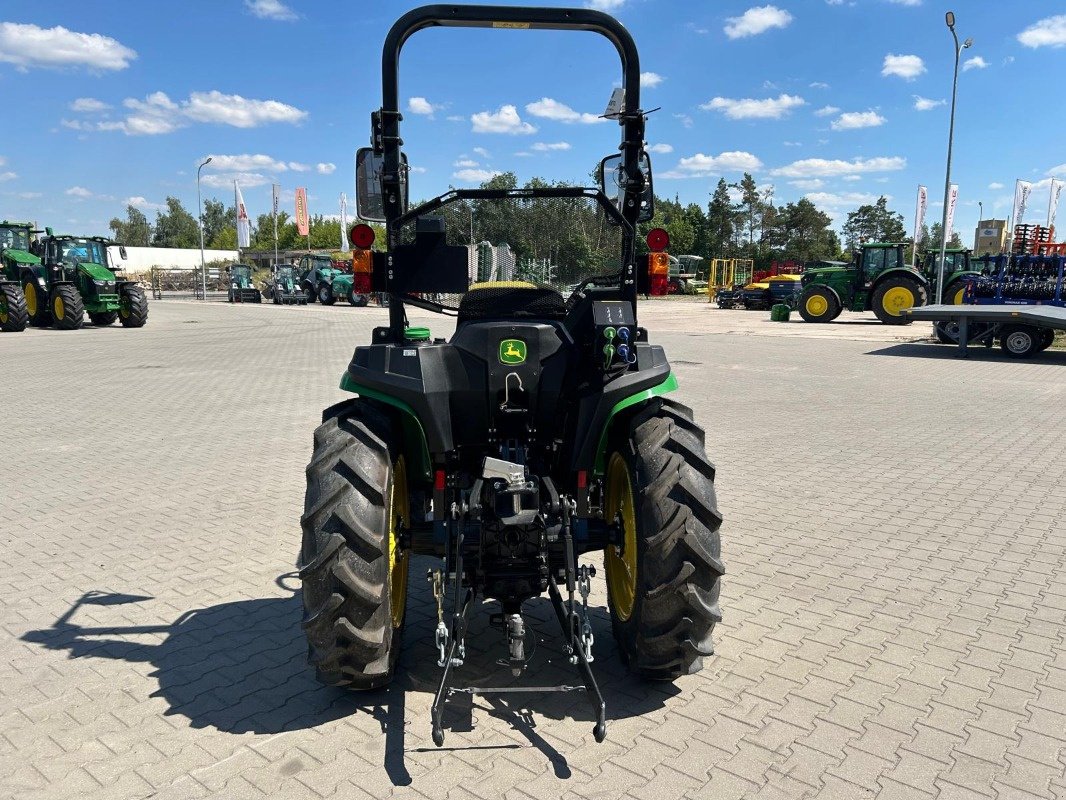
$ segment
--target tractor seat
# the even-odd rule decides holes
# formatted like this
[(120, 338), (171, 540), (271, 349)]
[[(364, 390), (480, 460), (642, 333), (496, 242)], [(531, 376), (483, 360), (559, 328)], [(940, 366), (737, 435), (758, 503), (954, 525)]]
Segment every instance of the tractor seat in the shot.
[(523, 318), (560, 319), (566, 316), (566, 306), (562, 295), (555, 289), (522, 281), (479, 282), (471, 285), (461, 299), (458, 307), (457, 322), (492, 318)]

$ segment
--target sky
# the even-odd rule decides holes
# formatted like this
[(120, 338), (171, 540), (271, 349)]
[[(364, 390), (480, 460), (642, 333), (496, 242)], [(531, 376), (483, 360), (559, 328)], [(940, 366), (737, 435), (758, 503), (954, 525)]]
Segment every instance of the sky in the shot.
[[(369, 113), (380, 106), (380, 46), (394, 19), (420, 3), (403, 0), (191, 0), (177, 4), (123, 0), (0, 4), (0, 92), (5, 100), (0, 145), (0, 218), (28, 219), (75, 233), (108, 234), (107, 222), (133, 204), (153, 218), (169, 194), (195, 213), (197, 165), (211, 155), (201, 174), (202, 195), (231, 202), (236, 178), (252, 216), (270, 211), (270, 184), (282, 185), (282, 206), (291, 212), (295, 187), (307, 187), (311, 213), (338, 214), (340, 193), (354, 194), (354, 151), (369, 144)], [(720, 176), (733, 183), (747, 170), (778, 204), (807, 197), (841, 225), (848, 212), (883, 195), (911, 228), (918, 183), (930, 188), (928, 221), (938, 221), (942, 210), (954, 47), (943, 13), (951, 6), (931, 0), (749, 0), (591, 0), (582, 4), (615, 14), (634, 36), (640, 53), (643, 109), (655, 109), (646, 123), (657, 195), (705, 205)], [(600, 157), (617, 151), (620, 128), (600, 117), (622, 73), (618, 57), (609, 41), (592, 33), (451, 28), (419, 31), (406, 42), (399, 64), (404, 146), (412, 168), (411, 198), (429, 198), (454, 186), (473, 186), (499, 171), (583, 183)], [(975, 42), (961, 53), (952, 176), (960, 188), (955, 228), (970, 242), (982, 202), (985, 218), (1009, 216), (1017, 178), (1036, 183), (1025, 222), (1045, 222), (1051, 176), (1066, 177), (1065, 110), (1057, 93), (1066, 70), (1066, 10), (1060, 0), (955, 0), (957, 33)]]

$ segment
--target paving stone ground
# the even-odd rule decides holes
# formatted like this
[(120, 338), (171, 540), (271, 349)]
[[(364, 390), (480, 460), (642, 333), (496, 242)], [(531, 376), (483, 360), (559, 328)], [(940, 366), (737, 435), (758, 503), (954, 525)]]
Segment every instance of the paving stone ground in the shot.
[[(783, 326), (691, 305), (647, 304), (643, 321), (667, 348), (681, 384), (679, 398), (694, 407), (717, 465), (726, 576), (717, 646), (704, 671), (669, 685), (636, 681), (620, 666), (604, 605), (602, 577), (594, 582), (595, 668), (608, 703), (609, 739), (597, 746), (583, 697), (456, 701), (448, 712), (446, 748), (431, 745), (428, 710), (436, 671), (431, 636), (435, 621), (427, 586), (414, 579), (399, 680), (389, 690), (356, 695), (318, 686), (305, 663), (294, 569), (305, 465), (320, 409), (343, 397), (336, 385), (353, 349), (385, 315), (380, 309), (241, 307), (155, 302), (145, 330), (34, 331), (0, 337), (0, 390), (6, 414), (0, 501), (0, 797), (19, 798), (501, 798), (1061, 798), (1066, 796), (1066, 458), (1066, 351), (1019, 363), (982, 350), (963, 362), (938, 345), (907, 343), (928, 331), (867, 325)], [(476, 617), (464, 681), (482, 680), (493, 670), (501, 645), (483, 612)], [(568, 679), (544, 601), (530, 605), (544, 640), (535, 658), (544, 680)]]

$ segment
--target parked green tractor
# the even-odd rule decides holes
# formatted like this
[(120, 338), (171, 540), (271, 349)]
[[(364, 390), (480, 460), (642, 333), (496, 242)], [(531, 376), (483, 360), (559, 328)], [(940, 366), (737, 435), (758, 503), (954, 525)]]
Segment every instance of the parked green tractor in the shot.
[[(103, 237), (87, 237), (56, 235), (48, 227), (46, 236), (37, 243), (42, 262), (36, 271), (30, 268), (23, 269), (21, 279), (31, 323), (37, 326), (54, 325), (57, 329), (70, 330), (81, 328), (86, 311), (95, 326), (109, 326), (118, 319), (124, 327), (139, 328), (147, 322), (148, 306), (143, 289), (135, 283), (120, 276), (121, 268), (110, 264), (108, 247), (115, 243)], [(125, 248), (120, 246), (120, 257), (125, 259)]]
[(26, 327), (29, 320), (25, 299), (20, 282), (20, 275), (23, 268), (30, 269), (39, 268), (40, 259), (30, 251), (32, 236), (34, 232), (32, 224), (3, 220), (0, 224), (0, 332), (22, 332)]
[(300, 288), (299, 275), (295, 267), (289, 263), (275, 266), (271, 279), (267, 283), (264, 294), (275, 304), (306, 304), (307, 300)]
[(872, 310), (882, 323), (893, 325), (909, 324), (911, 320), (900, 312), (904, 309), (927, 304), (931, 284), (919, 271), (906, 265), (904, 259), (904, 245), (896, 243), (866, 243), (854, 251), (852, 263), (843, 265), (820, 267), (805, 270), (802, 277), (802, 291), (799, 298), (798, 309), (805, 322), (830, 322), (844, 310), (859, 311)]
[[(962, 305), (966, 284), (970, 281), (981, 277), (981, 271), (972, 269), (971, 262), (971, 251), (966, 248), (950, 248), (945, 251), (944, 283), (945, 289), (941, 296), (944, 304)], [(935, 288), (939, 279), (939, 249), (924, 251), (922, 261), (922, 271), (929, 283), (931, 299), (935, 297)]]
[(259, 289), (255, 287), (252, 278), (253, 269), (250, 265), (242, 264), (234, 264), (228, 268), (229, 279), (228, 302), (233, 303), (262, 303), (262, 295)]
[(325, 305), (333, 305), (338, 297), (331, 292), (331, 285), (335, 277), (344, 274), (341, 270), (337, 269), (329, 256), (322, 254), (306, 254), (300, 257), (298, 268), (301, 278), (301, 286), (308, 303), (318, 300)]

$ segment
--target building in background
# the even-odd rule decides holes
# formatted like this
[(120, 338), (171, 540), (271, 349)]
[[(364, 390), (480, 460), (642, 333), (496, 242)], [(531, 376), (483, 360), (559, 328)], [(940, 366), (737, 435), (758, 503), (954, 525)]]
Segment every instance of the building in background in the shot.
[(980, 220), (976, 229), (973, 250), (973, 256), (979, 256), (989, 254), (999, 254), (1007, 251), (1008, 229), (1007, 220), (990, 219), (988, 220)]

